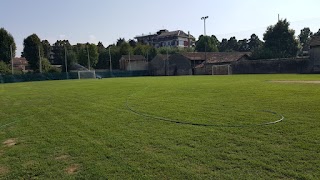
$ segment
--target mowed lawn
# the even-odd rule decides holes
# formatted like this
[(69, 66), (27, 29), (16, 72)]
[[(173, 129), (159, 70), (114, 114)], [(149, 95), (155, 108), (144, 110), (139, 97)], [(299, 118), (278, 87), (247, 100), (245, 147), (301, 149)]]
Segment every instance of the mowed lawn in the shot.
[[(282, 82), (273, 82), (278, 80), (295, 81), (309, 81), (320, 80), (320, 75), (235, 75), (231, 76), (203, 76), (118, 78), (95, 80), (79, 80), (36, 82), (9, 84), (0, 84), (0, 179), (148, 179), (319, 179), (320, 175), (320, 83)], [(283, 122), (266, 126), (258, 126), (259, 124), (277, 121), (281, 118), (279, 114), (285, 117)], [(209, 125), (205, 126), (190, 125), (181, 123)], [(142, 115), (134, 114), (130, 109)], [(169, 121), (182, 122), (175, 123)]]

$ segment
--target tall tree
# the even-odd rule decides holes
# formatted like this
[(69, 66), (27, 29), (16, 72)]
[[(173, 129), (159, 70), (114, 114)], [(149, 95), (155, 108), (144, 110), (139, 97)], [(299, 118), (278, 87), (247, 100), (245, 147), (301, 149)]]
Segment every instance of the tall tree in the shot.
[(117, 41), (116, 46), (120, 47), (122, 44), (126, 42), (127, 41), (123, 38), (119, 38)]
[(52, 49), (50, 43), (49, 44), (48, 40), (45, 40), (41, 41), (41, 42), (44, 53), (44, 57), (48, 59), (49, 61), (50, 57), (50, 54)]
[(220, 52), (224, 52), (228, 51), (228, 41), (225, 37), (224, 40), (223, 38), (219, 46), (219, 50)]
[(252, 34), (250, 38), (248, 43), (249, 49), (249, 51), (253, 52), (255, 50), (262, 47), (263, 45), (263, 43), (256, 34)]
[(1, 28), (0, 31), (0, 62), (1, 60), (5, 62), (5, 63), (9, 63), (11, 60), (11, 49), (10, 49), (12, 46), (12, 51), (13, 55), (12, 55), (14, 58), (16, 50), (16, 45), (13, 36), (9, 33), (3, 28)]
[(132, 47), (128, 44), (130, 43), (124, 42), (119, 46), (120, 48), (120, 54), (122, 55), (126, 55), (133, 54), (132, 51)]
[(129, 42), (130, 46), (133, 48), (135, 48), (137, 44), (138, 43), (134, 40), (130, 39)]
[[(82, 65), (88, 68), (88, 69), (94, 67), (95, 67), (98, 62), (98, 57), (99, 55), (97, 46), (95, 44), (91, 44), (87, 43), (80, 46), (80, 50), (78, 56), (78, 62)], [(89, 61), (88, 59), (89, 56)], [(90, 64), (90, 68), (89, 66)]]
[(264, 47), (270, 51), (272, 56), (271, 58), (281, 58), (292, 57), (296, 56), (298, 49), (298, 43), (294, 36), (295, 32), (294, 30), (290, 29), (289, 28), (290, 24), (285, 18), (284, 20), (280, 20), (276, 25), (268, 27), (266, 33), (264, 33), (264, 40), (265, 42)]
[[(112, 69), (119, 69), (120, 66), (119, 61), (122, 55), (121, 55), (120, 51), (120, 47), (119, 47), (115, 45), (109, 45), (107, 49), (108, 53), (110, 50), (111, 55), (112, 67)], [(108, 60), (110, 61), (110, 57)], [(109, 66), (110, 68), (110, 64), (109, 62)]]
[(311, 32), (310, 28), (307, 27), (305, 28), (300, 31), (299, 40), (302, 46), (306, 44), (310, 40), (310, 36), (311, 37), (313, 33)]
[(40, 56), (43, 57), (43, 51), (40, 39), (36, 34), (33, 34), (24, 39), (24, 47), (23, 52), (24, 56), (28, 61), (31, 69), (35, 70), (33, 71), (39, 70), (40, 64), (39, 49), (40, 47)]
[(67, 50), (67, 52), (72, 50), (72, 47), (68, 40), (58, 40), (53, 44), (52, 49), (53, 55), (53, 59), (52, 64), (60, 65), (64, 65), (65, 63), (65, 50)]
[(200, 34), (199, 39), (196, 43), (196, 45), (195, 50), (199, 52), (218, 52), (218, 40), (214, 37), (216, 36), (205, 36), (201, 35)]
[(98, 53), (101, 53), (105, 51), (105, 48), (102, 42), (99, 41), (97, 46), (98, 50)]
[(230, 51), (239, 51), (239, 45), (237, 40), (236, 37), (231, 37), (228, 41), (227, 46), (227, 50)]
[(250, 50), (248, 42), (250, 42), (246, 39), (242, 39), (244, 40), (239, 40), (238, 42), (239, 50), (238, 48), (239, 52), (249, 52)]

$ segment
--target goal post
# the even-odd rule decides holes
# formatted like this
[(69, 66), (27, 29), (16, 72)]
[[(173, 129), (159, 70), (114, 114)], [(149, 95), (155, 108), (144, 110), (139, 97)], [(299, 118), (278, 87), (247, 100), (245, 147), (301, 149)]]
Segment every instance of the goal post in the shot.
[(96, 79), (96, 74), (94, 70), (90, 70), (92, 71), (78, 71), (78, 79)]
[(232, 73), (232, 68), (230, 64), (225, 64), (227, 65), (212, 65), (212, 75), (231, 75)]

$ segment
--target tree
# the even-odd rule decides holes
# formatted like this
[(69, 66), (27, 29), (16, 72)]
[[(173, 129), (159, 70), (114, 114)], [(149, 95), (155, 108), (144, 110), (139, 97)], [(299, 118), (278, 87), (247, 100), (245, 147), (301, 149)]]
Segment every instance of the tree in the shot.
[(253, 51), (262, 47), (263, 45), (263, 43), (256, 34), (252, 34), (250, 38), (248, 43), (249, 49), (249, 51), (253, 52)]
[(98, 52), (99, 54), (103, 52), (104, 50), (105, 52), (105, 48), (102, 42), (99, 41), (97, 46), (98, 50)]
[(227, 50), (230, 51), (239, 51), (239, 45), (237, 40), (236, 37), (232, 37), (228, 40), (227, 45)]
[(129, 40), (129, 43), (132, 48), (135, 48), (137, 44), (138, 43), (134, 40)]
[(320, 30), (319, 28), (318, 32), (317, 32), (313, 35), (317, 36), (320, 36)]
[(65, 63), (65, 53), (67, 49), (67, 52), (72, 50), (72, 47), (68, 40), (58, 40), (53, 44), (52, 49), (52, 51), (54, 55), (53, 58), (52, 64), (60, 65), (64, 65)]
[[(91, 69), (91, 67), (95, 67), (98, 62), (98, 57), (99, 55), (97, 46), (95, 44), (91, 44), (87, 43), (88, 44), (84, 44), (80, 45), (80, 48), (78, 56), (78, 60), (79, 64), (80, 64), (86, 67)], [(88, 54), (89, 56), (89, 61), (88, 58)], [(90, 68), (89, 66), (90, 63)]]
[(196, 43), (196, 45), (195, 50), (199, 52), (218, 52), (218, 40), (214, 37), (216, 36), (205, 36), (201, 35), (200, 34), (199, 39)]
[(226, 52), (228, 47), (228, 40), (224, 38), (224, 40), (223, 38), (219, 46), (219, 51), (222, 52)]
[(119, 47), (124, 43), (126, 42), (124, 38), (119, 38), (117, 41), (116, 46)]
[[(120, 53), (120, 47), (118, 47), (114, 45), (109, 45), (107, 49), (108, 53), (110, 49), (111, 57), (112, 65), (112, 69), (119, 69), (120, 66), (119, 61), (122, 55)], [(110, 59), (109, 60), (110, 62)], [(110, 65), (109, 66), (110, 68)]]
[(0, 61), (0, 76), (2, 74), (6, 74), (10, 73), (10, 69), (8, 63), (7, 65), (4, 61)]
[(33, 34), (24, 39), (24, 47), (23, 52), (24, 56), (28, 61), (31, 69), (32, 69), (35, 71), (39, 69), (40, 60), (39, 53), (39, 47), (40, 49), (40, 56), (43, 57), (43, 51), (40, 39), (39, 38), (36, 34)]
[(299, 40), (302, 46), (306, 44), (310, 40), (310, 36), (311, 37), (313, 33), (311, 32), (310, 28), (306, 28), (302, 29), (299, 36), (298, 35), (299, 39)]
[(13, 36), (9, 33), (3, 28), (1, 28), (0, 31), (0, 60), (4, 61), (5, 63), (9, 63), (11, 60), (11, 49), (10, 49), (12, 46), (12, 51), (13, 57), (15, 56), (16, 46)]
[(289, 28), (290, 24), (286, 19), (284, 20), (280, 20), (276, 25), (268, 27), (266, 33), (264, 33), (264, 42), (265, 40), (264, 48), (271, 52), (272, 57), (270, 58), (283, 58), (292, 57), (296, 56), (298, 49), (298, 43), (294, 36), (295, 32), (294, 30), (290, 29)]
[(41, 42), (44, 54), (44, 57), (48, 59), (49, 60), (50, 58), (50, 54), (52, 49), (50, 43), (46, 40), (45, 40), (41, 41)]
[(132, 51), (132, 47), (128, 44), (130, 43), (124, 42), (120, 45), (120, 54), (122, 55), (126, 55), (133, 54)]
[(238, 47), (239, 47), (238, 51), (241, 52), (249, 52), (250, 50), (248, 42), (250, 42), (246, 39), (242, 39), (244, 40), (239, 40), (238, 43)]

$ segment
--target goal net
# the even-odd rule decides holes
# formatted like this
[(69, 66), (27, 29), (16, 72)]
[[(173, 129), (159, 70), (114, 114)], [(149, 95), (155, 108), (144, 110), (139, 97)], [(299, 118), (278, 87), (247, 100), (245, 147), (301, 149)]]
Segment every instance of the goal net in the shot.
[(231, 75), (232, 73), (232, 69), (231, 65), (213, 65), (212, 68), (212, 75)]
[(96, 74), (95, 71), (78, 71), (78, 79), (93, 79), (91, 78), (95, 79), (96, 78)]

